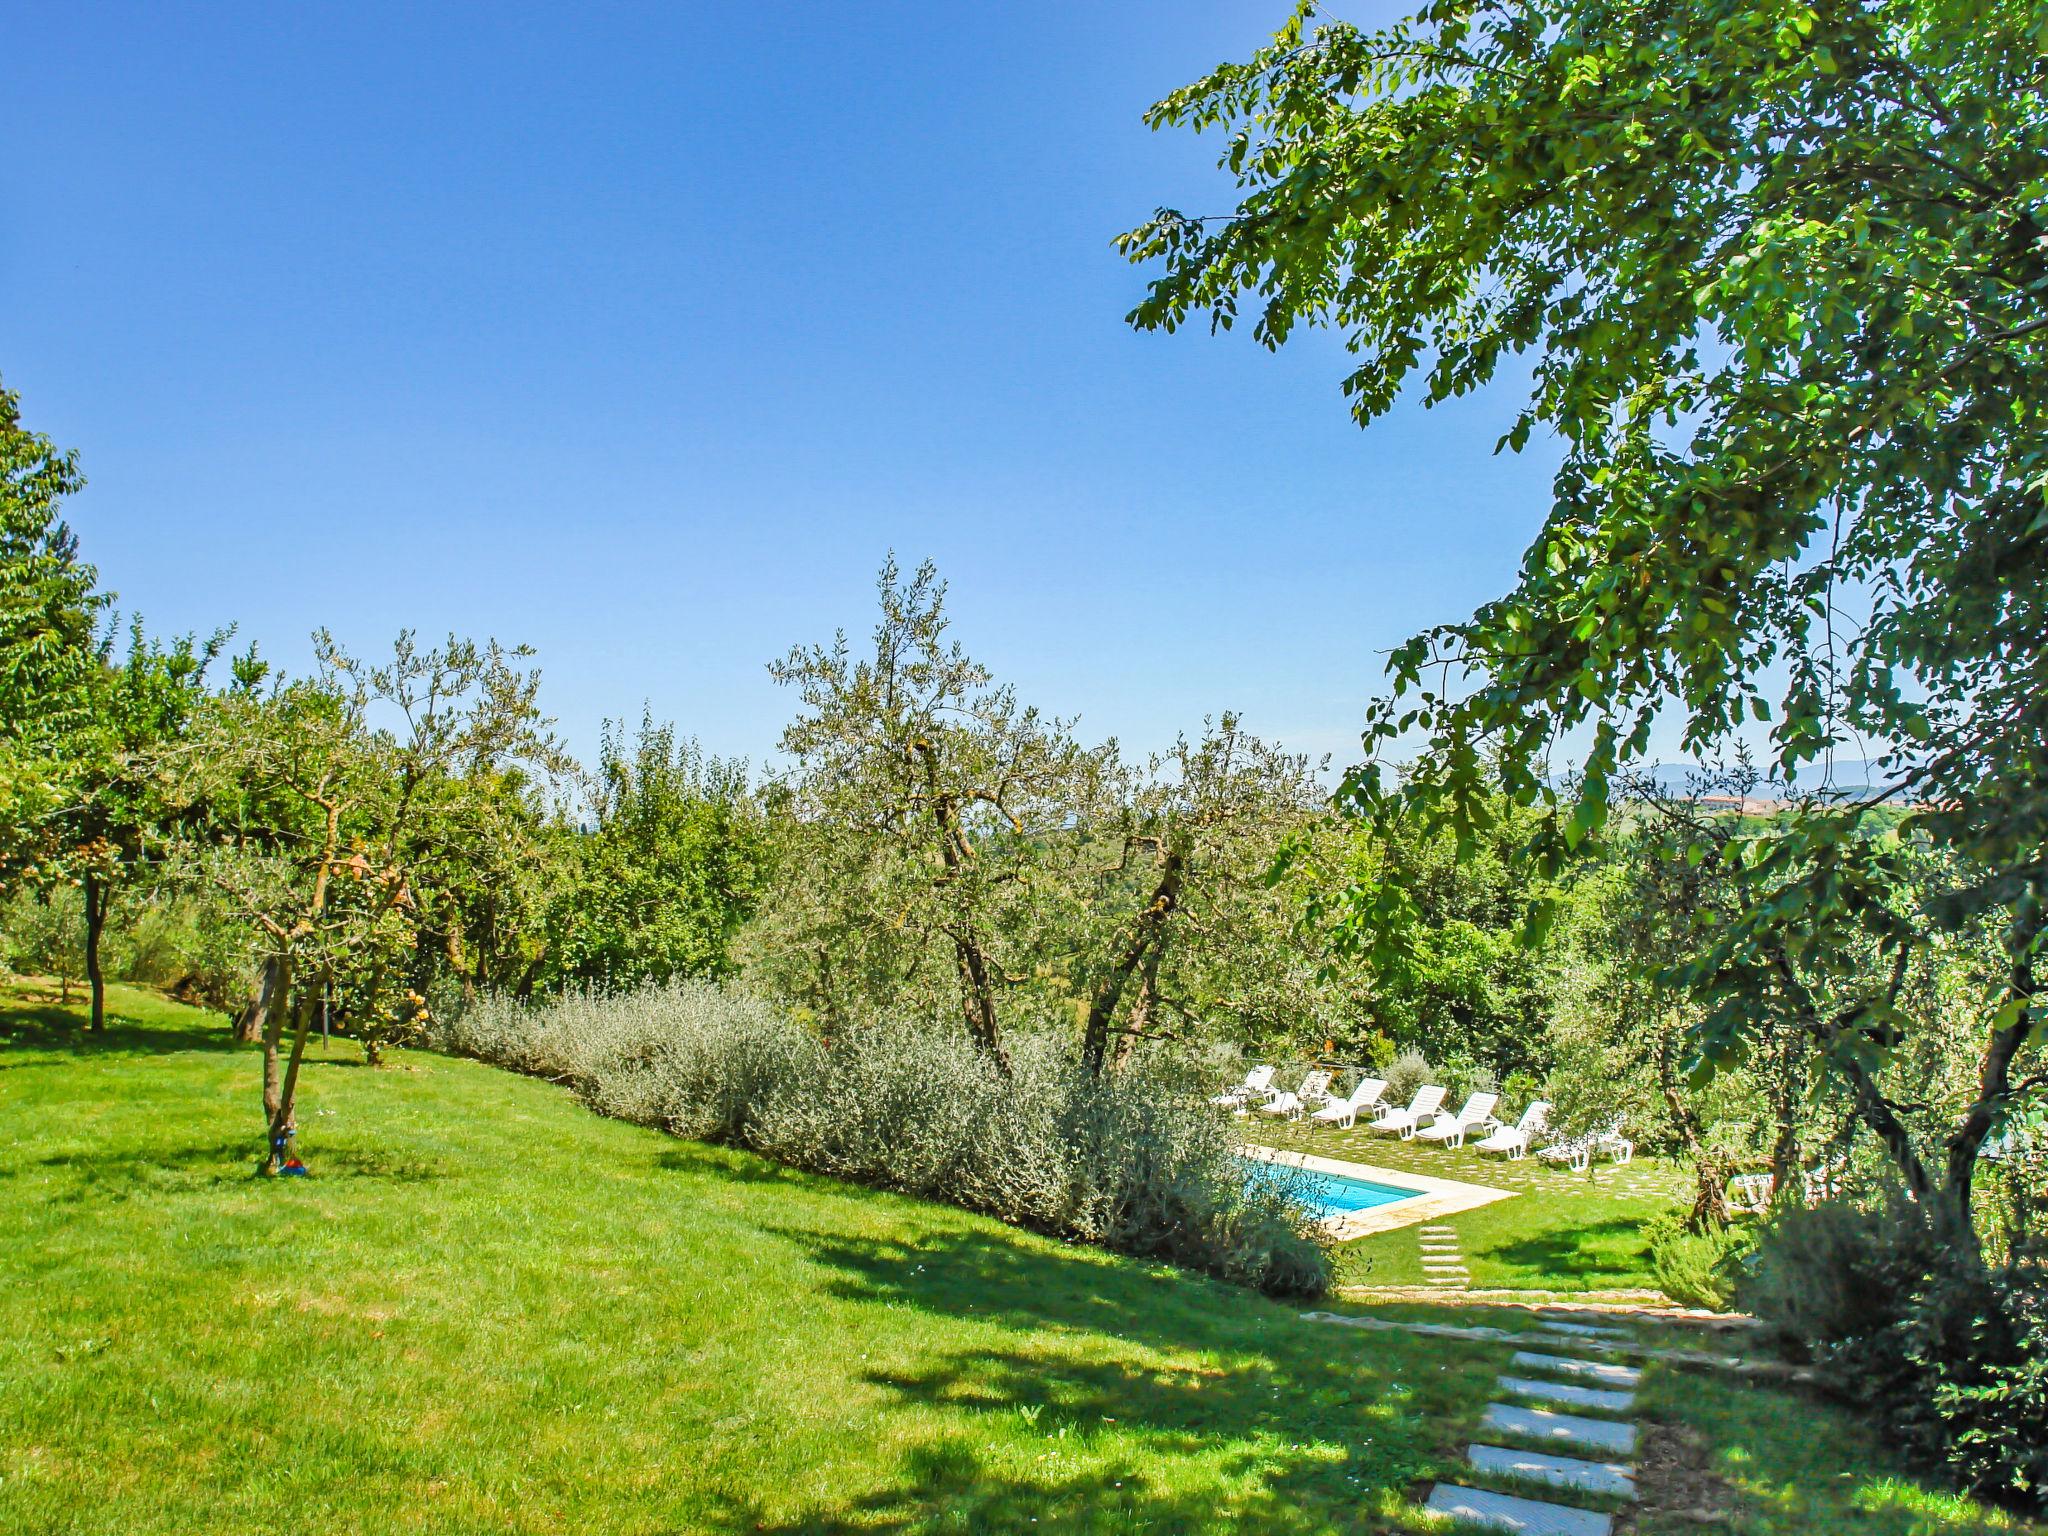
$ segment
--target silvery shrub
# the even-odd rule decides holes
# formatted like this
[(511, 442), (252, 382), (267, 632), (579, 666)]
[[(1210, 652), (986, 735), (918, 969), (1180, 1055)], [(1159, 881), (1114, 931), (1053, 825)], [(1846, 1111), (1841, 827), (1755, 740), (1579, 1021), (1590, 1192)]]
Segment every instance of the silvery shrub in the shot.
[(964, 1207), (1034, 1231), (1183, 1265), (1280, 1296), (1318, 1295), (1330, 1281), (1328, 1243), (1290, 1177), (1247, 1179), (1232, 1121), (1209, 1106), (1207, 1074), (1167, 1053), (1138, 1058), (1119, 1072), (1094, 1078), (1076, 1062), (1070, 1041), (1053, 1035), (1013, 1034), (1008, 1079), (954, 1027), (932, 1021), (865, 1024), (825, 1043), (765, 1003), (686, 981), (624, 993), (571, 992), (530, 1008), (505, 999), (487, 1000), (438, 1027), (441, 1048), (562, 1083), (598, 1112), (695, 1139), (743, 1147), (789, 1166)]

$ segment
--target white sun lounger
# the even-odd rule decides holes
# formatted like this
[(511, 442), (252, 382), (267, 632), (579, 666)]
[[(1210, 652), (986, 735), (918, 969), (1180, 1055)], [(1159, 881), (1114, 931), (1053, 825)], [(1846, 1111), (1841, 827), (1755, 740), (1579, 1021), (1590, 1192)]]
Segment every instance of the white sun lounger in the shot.
[(1260, 1065), (1252, 1068), (1239, 1084), (1213, 1097), (1210, 1102), (1218, 1107), (1235, 1108), (1269, 1096), (1276, 1068), (1270, 1065)]
[(1443, 1087), (1431, 1085), (1420, 1089), (1407, 1107), (1386, 1110), (1371, 1121), (1370, 1130), (1396, 1132), (1404, 1139), (1410, 1139), (1419, 1127), (1438, 1112), (1447, 1092)]
[(1574, 1171), (1585, 1171), (1595, 1156), (1605, 1155), (1620, 1163), (1626, 1163), (1633, 1157), (1633, 1144), (1622, 1133), (1622, 1117), (1616, 1117), (1606, 1129), (1562, 1141), (1540, 1150), (1538, 1156), (1547, 1160), (1567, 1163)]
[(1488, 1123), (1498, 1102), (1498, 1095), (1493, 1093), (1476, 1093), (1469, 1096), (1464, 1105), (1452, 1116), (1439, 1115), (1431, 1125), (1417, 1133), (1420, 1139), (1439, 1141), (1462, 1148), (1468, 1131)]
[[(1768, 1171), (1734, 1176), (1727, 1183), (1731, 1207), (1738, 1211), (1762, 1213), (1769, 1209), (1777, 1194), (1775, 1180)], [(1840, 1158), (1803, 1171), (1799, 1173), (1801, 1197), (1807, 1208), (1817, 1206), (1839, 1191), (1847, 1171), (1847, 1158)]]
[(1502, 1153), (1509, 1161), (1525, 1156), (1532, 1141), (1544, 1129), (1551, 1104), (1538, 1100), (1528, 1106), (1517, 1124), (1510, 1126), (1496, 1120), (1490, 1133), (1473, 1147), (1474, 1151)]
[(1333, 1071), (1318, 1069), (1308, 1072), (1296, 1090), (1280, 1092), (1258, 1107), (1263, 1113), (1291, 1118), (1299, 1118), (1310, 1105), (1319, 1104), (1328, 1099), (1328, 1088), (1335, 1075)]
[(1377, 1105), (1387, 1086), (1384, 1080), (1367, 1077), (1361, 1079), (1347, 1098), (1332, 1098), (1308, 1117), (1314, 1121), (1336, 1125), (1340, 1129), (1353, 1128), (1359, 1113), (1373, 1108)]

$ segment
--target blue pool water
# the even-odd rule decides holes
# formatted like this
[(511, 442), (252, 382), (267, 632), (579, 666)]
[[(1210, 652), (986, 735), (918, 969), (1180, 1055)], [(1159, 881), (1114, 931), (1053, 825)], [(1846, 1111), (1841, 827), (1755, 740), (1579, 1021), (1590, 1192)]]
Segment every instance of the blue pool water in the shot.
[[(1326, 1214), (1348, 1213), (1380, 1207), (1417, 1196), (1420, 1191), (1332, 1173), (1290, 1167), (1285, 1172), (1289, 1185)], [(1248, 1160), (1248, 1168), (1255, 1178), (1262, 1173), (1278, 1173), (1277, 1166), (1258, 1160)]]

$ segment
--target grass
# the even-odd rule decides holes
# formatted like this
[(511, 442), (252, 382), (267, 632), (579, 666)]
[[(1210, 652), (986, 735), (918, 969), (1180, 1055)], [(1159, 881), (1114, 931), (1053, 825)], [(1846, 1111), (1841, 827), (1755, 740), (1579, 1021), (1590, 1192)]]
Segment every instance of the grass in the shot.
[[(0, 989), (0, 1524), (9, 1533), (695, 1532), (1182, 1531), (1222, 1528), (1281, 1533), (1425, 1531), (1414, 1495), (1469, 1442), (1501, 1362), (1498, 1347), (1331, 1328), (1221, 1284), (1041, 1239), (959, 1211), (849, 1187), (592, 1116), (550, 1085), (427, 1055), (375, 1072), (339, 1042), (306, 1070), (302, 1145), (313, 1179), (258, 1180), (257, 1060), (227, 1045), (219, 1020), (121, 988), (104, 1039), (15, 985)], [(1992, 1527), (1906, 1481), (1832, 1415), (1763, 1393), (1693, 1409), (1678, 1391), (1672, 1411), (1739, 1448), (1767, 1532), (1955, 1536)]]
[[(1642, 1223), (1669, 1209), (1690, 1193), (1687, 1175), (1668, 1161), (1641, 1156), (1624, 1165), (1602, 1162), (1581, 1173), (1528, 1157), (1514, 1161), (1358, 1129), (1347, 1132), (1308, 1124), (1267, 1121), (1249, 1129), (1255, 1140), (1319, 1155), (1512, 1190), (1516, 1197), (1431, 1223), (1455, 1228), (1473, 1289), (1537, 1289), (1560, 1293), (1655, 1288)], [(1340, 1251), (1340, 1284), (1417, 1287), (1425, 1283), (1416, 1228), (1408, 1227), (1347, 1243)]]

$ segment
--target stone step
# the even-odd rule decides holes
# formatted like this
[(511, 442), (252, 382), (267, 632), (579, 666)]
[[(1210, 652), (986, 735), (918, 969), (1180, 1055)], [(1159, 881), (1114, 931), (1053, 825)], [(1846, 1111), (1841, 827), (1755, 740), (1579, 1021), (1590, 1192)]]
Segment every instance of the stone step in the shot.
[(1596, 1338), (1629, 1339), (1633, 1337), (1629, 1330), (1617, 1327), (1587, 1324), (1560, 1319), (1553, 1313), (1545, 1313), (1543, 1327), (1549, 1331)]
[(1484, 1490), (1463, 1488), (1449, 1483), (1434, 1486), (1424, 1507), (1430, 1512), (1523, 1536), (1610, 1536), (1613, 1521), (1607, 1514)]
[(1501, 1390), (1512, 1394), (1580, 1409), (1621, 1413), (1629, 1411), (1634, 1406), (1634, 1393), (1626, 1391), (1610, 1390), (1503, 1376), (1497, 1382)]
[(1632, 1424), (1576, 1416), (1552, 1410), (1495, 1403), (1489, 1405), (1481, 1427), (1493, 1432), (1624, 1456), (1634, 1454), (1638, 1433)]
[(1595, 1381), (1611, 1387), (1633, 1388), (1640, 1384), (1641, 1369), (1621, 1364), (1593, 1361), (1519, 1350), (1511, 1358), (1511, 1364), (1518, 1367)]
[(1628, 1467), (1613, 1463), (1591, 1461), (1475, 1443), (1468, 1447), (1468, 1460), (1474, 1468), (1499, 1476), (1516, 1478), (1581, 1492), (1633, 1498), (1636, 1486)]

